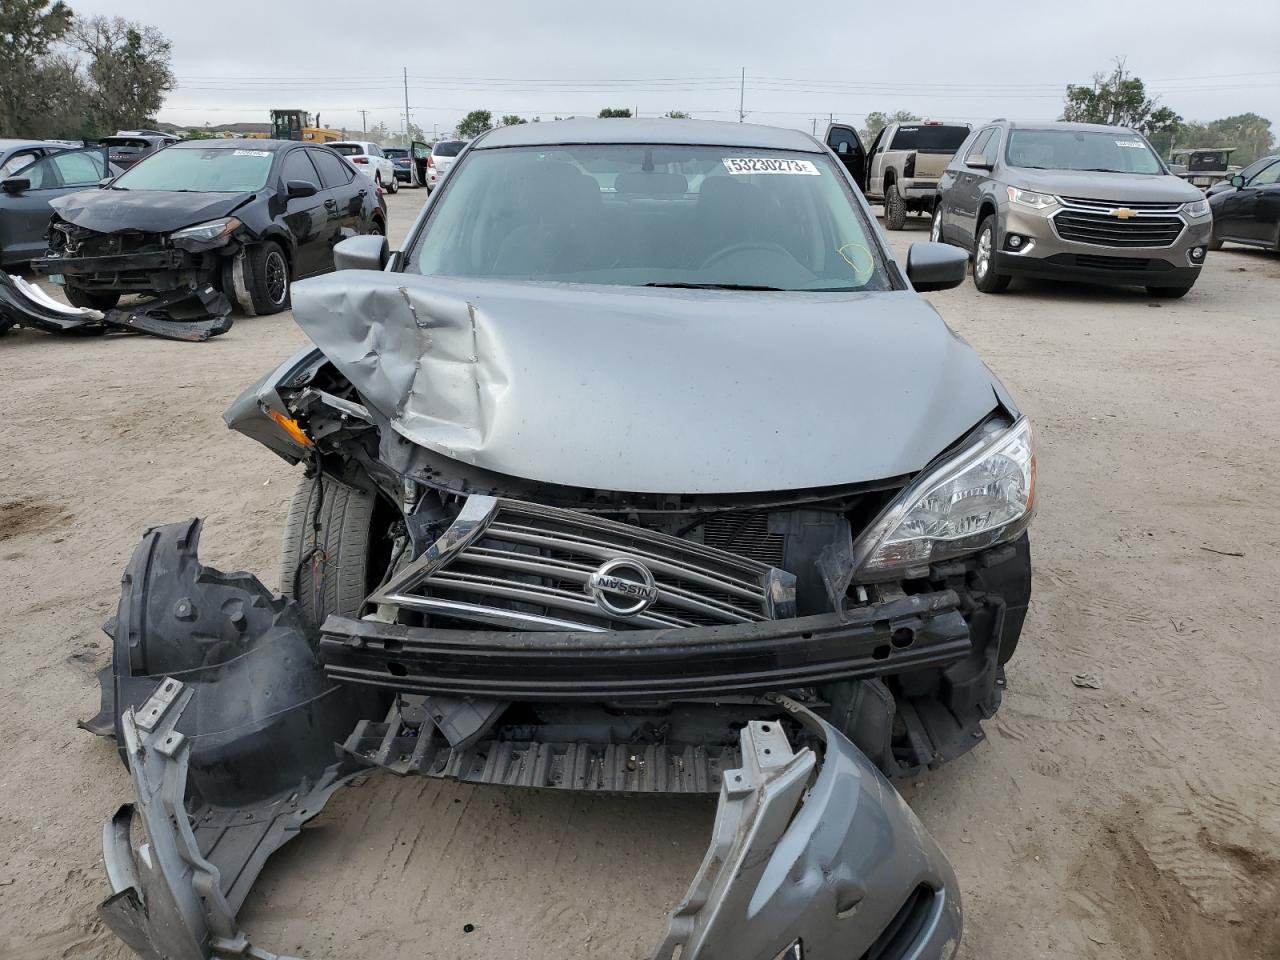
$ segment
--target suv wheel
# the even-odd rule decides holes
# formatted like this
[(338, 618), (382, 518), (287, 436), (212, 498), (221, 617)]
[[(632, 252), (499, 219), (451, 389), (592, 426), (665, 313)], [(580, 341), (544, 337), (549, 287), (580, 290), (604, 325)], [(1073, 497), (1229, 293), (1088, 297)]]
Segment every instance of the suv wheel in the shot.
[(1011, 280), (1010, 275), (997, 273), (995, 267), (995, 256), (997, 248), (996, 231), (996, 218), (993, 213), (985, 218), (980, 227), (974, 253), (973, 274), (974, 283), (978, 290), (985, 293), (1000, 293), (1006, 290)]
[(357, 616), (369, 589), (375, 499), (372, 495), (344, 485), (322, 475), (316, 479), (303, 478), (296, 489), (286, 520), (282, 548), (280, 582), (282, 595), (297, 601), (310, 622), (319, 625), (328, 615)]
[(944, 242), (942, 232), (942, 224), (941, 201), (936, 201), (933, 212), (930, 233), (930, 241), (937, 243)]
[(1147, 286), (1146, 290), (1149, 295), (1153, 297), (1174, 299), (1184, 297), (1192, 288), (1191, 284), (1186, 286), (1176, 286), (1172, 287), (1168, 286), (1163, 287), (1159, 286)]
[(884, 201), (885, 211), (885, 223), (887, 228), (893, 230), (900, 230), (904, 226), (906, 214), (905, 203), (898, 191), (896, 184), (891, 184), (886, 188)]
[(390, 180), (390, 184), (387, 189), (390, 194), (396, 194), (399, 189), (399, 180), (397, 176), (393, 175)]
[(64, 288), (64, 292), (69, 303), (73, 306), (105, 311), (115, 308), (122, 294), (114, 292), (98, 292), (88, 291), (68, 284)]

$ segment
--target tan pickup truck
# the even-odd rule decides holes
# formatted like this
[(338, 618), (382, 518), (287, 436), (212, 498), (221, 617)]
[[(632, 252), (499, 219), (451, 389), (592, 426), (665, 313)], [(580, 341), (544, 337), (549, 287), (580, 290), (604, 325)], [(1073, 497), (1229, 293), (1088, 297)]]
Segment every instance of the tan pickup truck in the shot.
[(903, 227), (908, 212), (932, 215), (939, 177), (946, 169), (956, 151), (972, 130), (970, 124), (947, 124), (937, 121), (912, 121), (889, 124), (879, 132), (868, 151), (867, 180), (864, 192), (868, 200), (883, 202), (885, 209), (885, 224), (888, 229), (897, 230)]

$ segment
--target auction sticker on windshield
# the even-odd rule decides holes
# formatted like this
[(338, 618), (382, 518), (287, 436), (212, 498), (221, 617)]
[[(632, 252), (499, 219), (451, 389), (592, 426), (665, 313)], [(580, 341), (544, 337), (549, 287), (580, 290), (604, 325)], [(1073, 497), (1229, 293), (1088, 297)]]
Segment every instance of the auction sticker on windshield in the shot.
[(805, 160), (765, 158), (722, 158), (722, 162), (729, 174), (781, 174), (804, 175), (820, 175), (820, 171), (813, 162)]
[(1139, 141), (1125, 140), (1116, 140), (1115, 144), (1120, 147), (1127, 148), (1145, 149), (1145, 144)]

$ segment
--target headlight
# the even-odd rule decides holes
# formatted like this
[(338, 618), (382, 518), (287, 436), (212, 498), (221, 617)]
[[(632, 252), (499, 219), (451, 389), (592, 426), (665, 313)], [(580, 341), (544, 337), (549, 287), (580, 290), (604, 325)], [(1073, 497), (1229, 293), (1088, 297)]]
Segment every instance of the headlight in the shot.
[(1021, 189), (1014, 187), (1007, 187), (1009, 201), (1036, 209), (1043, 209), (1057, 204), (1056, 198), (1051, 195)]
[(928, 564), (966, 554), (1019, 537), (1029, 524), (1034, 510), (1036, 467), (1030, 423), (1024, 416), (1010, 427), (992, 423), (980, 440), (916, 480), (880, 516), (854, 544), (855, 583), (926, 574)]
[(170, 234), (170, 238), (174, 240), (191, 240), (201, 242), (213, 241), (228, 236), (242, 224), (236, 217), (227, 217), (180, 229)]
[(1196, 218), (1207, 216), (1211, 211), (1209, 203), (1207, 199), (1199, 199), (1201, 200), (1190, 201), (1183, 204), (1182, 209), (1189, 217)]

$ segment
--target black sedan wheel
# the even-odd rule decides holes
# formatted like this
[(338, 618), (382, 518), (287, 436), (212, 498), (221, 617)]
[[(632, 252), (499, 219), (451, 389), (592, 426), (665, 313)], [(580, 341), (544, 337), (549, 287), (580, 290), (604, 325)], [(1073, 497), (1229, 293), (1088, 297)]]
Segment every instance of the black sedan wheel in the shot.
[(274, 241), (268, 241), (245, 249), (240, 255), (227, 261), (224, 273), (223, 289), (237, 304), (246, 315), (267, 315), (280, 312), (290, 306), (290, 272), (289, 263), (282, 247)]

